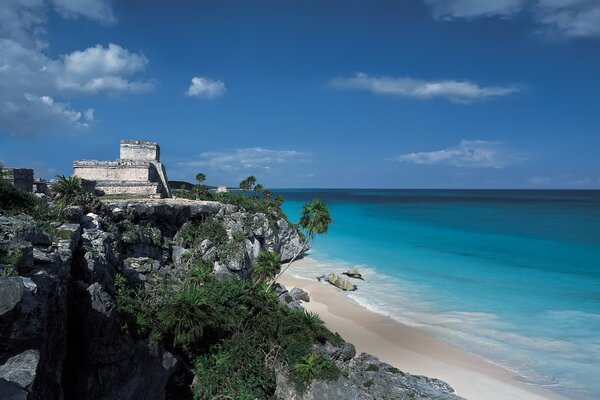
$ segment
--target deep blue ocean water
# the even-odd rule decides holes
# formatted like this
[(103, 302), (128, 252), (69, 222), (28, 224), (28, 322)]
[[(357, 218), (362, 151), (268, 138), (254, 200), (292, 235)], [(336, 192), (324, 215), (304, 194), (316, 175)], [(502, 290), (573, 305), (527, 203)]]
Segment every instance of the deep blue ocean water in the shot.
[(573, 399), (600, 399), (600, 191), (448, 190), (304, 190), (276, 190), (285, 197), (284, 209), (292, 221), (296, 222), (302, 203), (313, 198), (319, 198), (327, 202), (334, 221), (328, 234), (315, 239), (311, 256), (320, 263), (314, 270), (290, 269), (296, 275), (310, 277), (354, 266), (363, 269), (367, 280), (348, 296), (372, 310), (389, 315), (403, 323), (421, 327), (490, 361), (511, 369), (525, 382), (542, 386)]

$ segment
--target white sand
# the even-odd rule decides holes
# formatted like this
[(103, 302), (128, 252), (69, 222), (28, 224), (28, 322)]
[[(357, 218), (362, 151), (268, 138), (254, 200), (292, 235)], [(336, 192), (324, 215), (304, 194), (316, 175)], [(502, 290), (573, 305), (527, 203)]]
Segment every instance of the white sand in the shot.
[[(330, 330), (339, 332), (344, 339), (354, 344), (358, 353), (363, 352), (371, 353), (386, 362), (408, 373), (438, 378), (450, 384), (455, 390), (456, 394), (470, 400), (517, 400), (562, 399), (564, 398), (544, 389), (517, 381), (514, 375), (508, 370), (490, 363), (479, 357), (435, 337), (421, 329), (399, 323), (388, 317), (369, 311), (344, 296), (340, 290), (330, 285), (323, 285), (315, 279), (299, 279), (287, 272), (278, 280), (289, 289), (296, 287), (304, 288), (310, 295), (311, 301), (303, 306), (308, 310), (318, 313)], [(308, 258), (300, 261), (292, 267), (292, 271), (307, 265), (312, 261)]]

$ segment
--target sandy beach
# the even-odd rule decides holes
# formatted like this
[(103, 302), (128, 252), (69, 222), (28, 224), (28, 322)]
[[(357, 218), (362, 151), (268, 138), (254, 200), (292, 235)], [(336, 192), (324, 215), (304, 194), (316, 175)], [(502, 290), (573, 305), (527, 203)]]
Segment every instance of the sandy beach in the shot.
[(294, 271), (310, 265), (312, 259), (306, 258), (299, 261), (278, 280), (288, 288), (299, 287), (309, 292), (311, 301), (303, 304), (306, 309), (319, 314), (330, 330), (339, 332), (344, 339), (354, 344), (358, 353), (363, 352), (371, 353), (386, 362), (408, 373), (438, 378), (450, 384), (458, 395), (470, 400), (520, 400), (565, 399), (542, 388), (519, 382), (509, 370), (488, 362), (482, 358), (459, 348), (436, 337), (421, 329), (402, 324), (386, 316), (372, 312), (349, 299), (337, 288), (320, 283), (315, 279), (298, 278), (293, 275)]

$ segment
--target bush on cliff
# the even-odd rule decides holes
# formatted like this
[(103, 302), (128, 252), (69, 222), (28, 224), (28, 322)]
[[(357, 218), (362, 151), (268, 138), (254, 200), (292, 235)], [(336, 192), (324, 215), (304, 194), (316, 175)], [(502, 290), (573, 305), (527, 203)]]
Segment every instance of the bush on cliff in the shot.
[(339, 336), (330, 332), (316, 315), (283, 307), (277, 302), (277, 294), (263, 285), (255, 285), (247, 280), (232, 278), (219, 281), (198, 279), (193, 266), (184, 283), (175, 287), (154, 288), (151, 293), (143, 289), (134, 290), (123, 283), (122, 277), (116, 280), (117, 293), (115, 297), (117, 308), (123, 320), (125, 329), (137, 338), (147, 337), (162, 343), (195, 365), (196, 383), (193, 389), (195, 399), (211, 399), (217, 396), (228, 396), (241, 399), (274, 399), (275, 385), (274, 364), (279, 363), (290, 366), (291, 378), (298, 389), (304, 389), (314, 378), (335, 379), (340, 373), (337, 367), (319, 359), (319, 371), (309, 376), (291, 366), (304, 363), (311, 354), (313, 343), (327, 341), (339, 345), (343, 342)]

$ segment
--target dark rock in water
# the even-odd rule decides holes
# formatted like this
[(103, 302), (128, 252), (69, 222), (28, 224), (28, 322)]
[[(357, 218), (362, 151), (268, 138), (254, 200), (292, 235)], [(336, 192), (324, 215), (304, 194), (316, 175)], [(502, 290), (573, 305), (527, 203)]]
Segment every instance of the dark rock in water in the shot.
[(345, 272), (343, 272), (343, 274), (349, 277), (357, 279), (364, 280), (361, 273), (360, 272), (357, 268), (353, 268)]
[(305, 302), (309, 302), (310, 300), (309, 294), (307, 292), (300, 288), (293, 288), (289, 293), (292, 298), (297, 301), (301, 300)]

